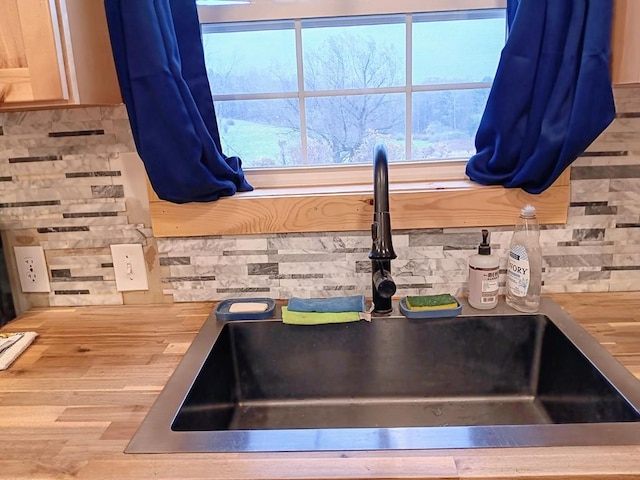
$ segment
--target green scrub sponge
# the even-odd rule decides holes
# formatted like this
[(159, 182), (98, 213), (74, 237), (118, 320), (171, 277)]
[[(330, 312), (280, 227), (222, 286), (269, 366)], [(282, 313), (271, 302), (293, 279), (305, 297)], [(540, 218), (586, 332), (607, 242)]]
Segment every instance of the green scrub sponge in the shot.
[(406, 303), (409, 310), (414, 310), (418, 311), (425, 310), (430, 310), (453, 309), (458, 307), (458, 302), (451, 294), (439, 294), (437, 295), (409, 296), (406, 297)]

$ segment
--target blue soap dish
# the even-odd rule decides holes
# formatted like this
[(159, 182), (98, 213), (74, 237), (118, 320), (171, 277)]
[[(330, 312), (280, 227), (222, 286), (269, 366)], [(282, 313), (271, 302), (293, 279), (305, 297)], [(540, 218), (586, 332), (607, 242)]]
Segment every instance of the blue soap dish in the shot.
[[(244, 320), (258, 320), (271, 318), (274, 314), (275, 308), (275, 301), (270, 298), (239, 298), (223, 300), (219, 303), (214, 310), (217, 320), (223, 321)], [(249, 304), (266, 304), (265, 309), (260, 311), (234, 311), (234, 307), (243, 310), (243, 306), (249, 307)]]
[(424, 319), (441, 318), (458, 316), (462, 312), (462, 307), (456, 298), (457, 307), (448, 309), (424, 310), (410, 310), (406, 302), (406, 297), (403, 297), (399, 303), (399, 310), (405, 317), (413, 319)]

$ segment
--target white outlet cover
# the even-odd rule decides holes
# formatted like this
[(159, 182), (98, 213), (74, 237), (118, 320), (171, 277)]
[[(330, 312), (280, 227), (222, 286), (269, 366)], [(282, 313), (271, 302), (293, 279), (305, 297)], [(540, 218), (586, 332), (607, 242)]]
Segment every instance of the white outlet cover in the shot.
[(19, 278), (21, 286), (23, 292), (28, 293), (51, 292), (50, 284), (44, 251), (42, 246), (15, 246), (14, 251)]
[(116, 287), (118, 291), (130, 291), (149, 290), (146, 267), (142, 246), (141, 244), (120, 244), (116, 245), (110, 245), (115, 273)]

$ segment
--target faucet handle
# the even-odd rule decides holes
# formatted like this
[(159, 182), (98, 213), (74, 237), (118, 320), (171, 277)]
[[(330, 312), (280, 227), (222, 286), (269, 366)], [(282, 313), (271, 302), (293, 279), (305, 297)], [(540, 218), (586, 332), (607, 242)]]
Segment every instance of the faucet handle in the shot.
[(379, 223), (375, 221), (371, 224), (371, 237), (373, 242), (377, 241), (379, 237)]

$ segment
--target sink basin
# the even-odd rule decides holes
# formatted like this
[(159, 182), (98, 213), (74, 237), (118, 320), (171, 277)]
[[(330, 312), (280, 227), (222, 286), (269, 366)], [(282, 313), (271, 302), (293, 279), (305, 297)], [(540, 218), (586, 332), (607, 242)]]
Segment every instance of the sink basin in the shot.
[(500, 447), (511, 446), (604, 445), (640, 444), (640, 383), (554, 302), (544, 298), (539, 314), (518, 314), (504, 305), (489, 315), (476, 313), (465, 305), (461, 317), (413, 320), (395, 314), (354, 323), (294, 327), (275, 320), (220, 322), (210, 316), (129, 445), (127, 453), (349, 450)]

